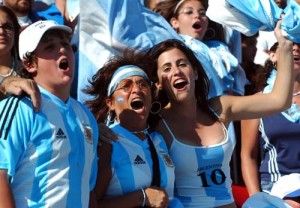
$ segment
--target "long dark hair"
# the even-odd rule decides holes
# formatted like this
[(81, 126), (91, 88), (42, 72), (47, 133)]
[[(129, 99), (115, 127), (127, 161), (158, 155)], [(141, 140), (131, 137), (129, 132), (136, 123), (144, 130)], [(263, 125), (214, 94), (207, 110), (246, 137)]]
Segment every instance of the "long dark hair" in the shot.
[[(276, 63), (273, 63), (269, 57), (266, 61), (264, 66), (258, 65), (253, 63), (253, 65), (250, 72), (250, 70), (249, 69), (247, 75), (250, 82), (250, 84), (246, 85), (245, 88), (246, 95), (249, 95), (254, 94), (258, 92), (261, 92), (267, 85), (267, 81), (273, 69), (274, 70), (275, 68), (276, 71)], [(278, 47), (278, 42), (277, 42), (269, 49), (269, 53), (271, 52), (276, 53), (276, 51)]]
[(16, 16), (13, 11), (9, 8), (3, 5), (0, 5), (0, 11), (1, 11), (7, 14), (9, 18), (12, 22), (13, 24), (14, 42), (13, 47), (11, 51), (11, 55), (16, 68), (19, 68), (21, 64), (21, 62), (19, 58), (18, 47), (19, 38), (20, 28), (21, 28), (18, 22), (18, 20)]
[[(153, 69), (157, 69), (157, 65), (158, 57), (163, 53), (169, 50), (176, 48), (183, 52), (191, 64), (194, 70), (196, 70), (198, 74), (198, 78), (195, 82), (195, 95), (197, 102), (197, 106), (202, 110), (207, 113), (211, 114), (211, 110), (210, 110), (208, 102), (209, 82), (208, 78), (201, 64), (195, 56), (193, 51), (187, 47), (184, 43), (178, 40), (174, 39), (169, 39), (158, 44), (151, 49), (147, 52), (149, 53), (153, 62)], [(155, 99), (161, 102), (164, 107), (169, 101), (168, 97), (166, 95), (166, 91), (160, 90), (153, 99)], [(152, 70), (151, 77), (150, 79), (154, 82), (158, 82), (157, 70)]]

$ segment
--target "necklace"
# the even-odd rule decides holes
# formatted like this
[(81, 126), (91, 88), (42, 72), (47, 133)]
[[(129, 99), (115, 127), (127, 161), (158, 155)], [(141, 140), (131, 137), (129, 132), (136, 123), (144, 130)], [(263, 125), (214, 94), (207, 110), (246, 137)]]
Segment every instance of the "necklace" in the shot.
[(4, 74), (0, 74), (0, 76), (4, 78), (8, 77), (12, 75), (14, 71), (12, 67), (8, 73), (3, 75)]
[(146, 134), (149, 128), (149, 126), (146, 127), (146, 128), (140, 131), (132, 131), (132, 133), (137, 134), (141, 134), (142, 133)]

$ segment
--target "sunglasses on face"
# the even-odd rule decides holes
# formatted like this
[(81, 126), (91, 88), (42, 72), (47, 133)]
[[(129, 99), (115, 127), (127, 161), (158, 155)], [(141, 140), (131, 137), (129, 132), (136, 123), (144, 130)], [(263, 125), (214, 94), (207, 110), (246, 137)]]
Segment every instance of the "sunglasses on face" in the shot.
[(206, 10), (202, 9), (196, 10), (190, 7), (185, 7), (187, 8), (183, 8), (180, 12), (179, 10), (179, 14), (183, 14), (188, 15), (197, 14), (202, 17), (206, 17)]
[(142, 79), (137, 81), (135, 81), (128, 79), (124, 79), (126, 80), (122, 80), (119, 84), (116, 90), (121, 90), (127, 93), (131, 92), (134, 86), (136, 86), (141, 90), (143, 91), (146, 90), (150, 89), (150, 83), (146, 80)]

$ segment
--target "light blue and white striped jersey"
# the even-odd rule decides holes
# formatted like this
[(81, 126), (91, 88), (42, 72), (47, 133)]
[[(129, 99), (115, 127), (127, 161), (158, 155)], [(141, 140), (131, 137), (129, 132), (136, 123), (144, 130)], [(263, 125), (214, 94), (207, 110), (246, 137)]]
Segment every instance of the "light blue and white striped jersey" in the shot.
[[(268, 182), (270, 184), (278, 181), (280, 177), (293, 173), (300, 173), (300, 162), (298, 159), (300, 155), (300, 150), (298, 146), (299, 145), (300, 125), (298, 122), (293, 122), (286, 118), (283, 112), (279, 113), (268, 116), (261, 118), (260, 125), (259, 130), (260, 128), (261, 134), (260, 139), (263, 152), (261, 161), (259, 169), (261, 182), (262, 181)], [(264, 190), (264, 186), (262, 191), (271, 191), (269, 190)]]
[(224, 127), (225, 138), (221, 143), (205, 147), (188, 145), (177, 140), (164, 119), (163, 121), (168, 129), (168, 130), (172, 136), (173, 140), (169, 150), (169, 153), (175, 165), (175, 192), (174, 196), (180, 200), (185, 208), (210, 208), (230, 204), (234, 202), (231, 187), (232, 182), (230, 174), (230, 168), (229, 164), (235, 144), (235, 139), (228, 137), (228, 133), (225, 127)]
[(6, 169), (10, 178), (10, 183), (17, 208), (28, 207), (88, 207), (90, 190), (94, 187), (96, 179), (97, 169), (97, 160), (96, 151), (98, 136), (98, 129), (97, 124), (94, 118), (87, 108), (70, 97), (66, 103), (57, 97), (40, 87), (42, 103), (40, 112), (34, 112), (31, 101), (25, 97), (21, 99), (13, 97), (8, 98), (0, 102), (0, 169)]
[[(121, 195), (143, 188), (151, 186), (152, 176), (152, 167), (153, 163), (151, 157), (151, 152), (147, 140), (148, 139), (142, 140), (119, 124), (115, 124), (110, 127), (118, 136), (118, 140), (112, 143), (112, 158), (111, 162), (112, 172), (112, 178), (106, 193), (107, 196), (116, 196)], [(174, 185), (174, 165), (168, 153), (167, 147), (161, 135), (157, 132), (152, 132), (150, 135), (157, 152), (159, 160), (161, 187), (165, 189), (171, 199), (173, 197)]]

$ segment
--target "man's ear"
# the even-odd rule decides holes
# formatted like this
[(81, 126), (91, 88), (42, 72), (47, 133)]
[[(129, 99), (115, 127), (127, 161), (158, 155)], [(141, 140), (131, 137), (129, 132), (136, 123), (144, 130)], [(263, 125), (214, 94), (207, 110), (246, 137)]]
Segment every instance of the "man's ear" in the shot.
[(24, 68), (30, 73), (32, 74), (37, 72), (37, 63), (36, 65), (35, 61), (30, 62), (28, 61), (24, 61), (23, 64)]
[(178, 31), (179, 27), (178, 20), (174, 17), (172, 17), (170, 21), (171, 24), (173, 28), (177, 31)]

